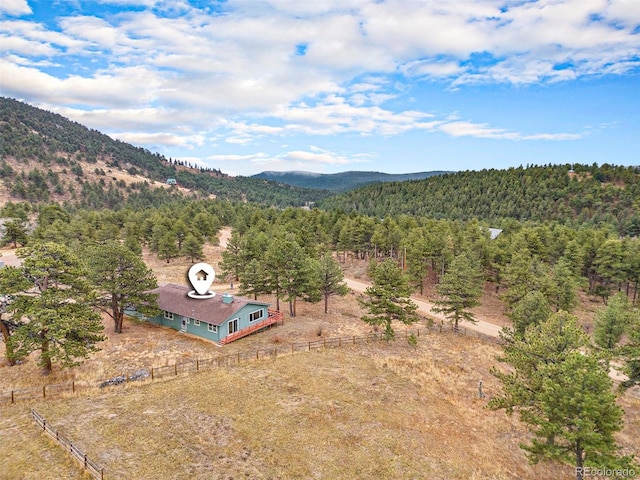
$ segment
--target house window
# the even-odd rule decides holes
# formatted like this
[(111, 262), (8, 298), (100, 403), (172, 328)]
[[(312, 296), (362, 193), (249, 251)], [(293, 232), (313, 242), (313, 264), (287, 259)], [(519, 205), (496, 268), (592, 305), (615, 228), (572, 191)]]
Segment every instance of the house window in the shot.
[(173, 313), (168, 311), (164, 311), (164, 318), (169, 320), (173, 320)]
[(217, 333), (217, 327), (216, 325), (208, 324), (208, 331), (213, 333)]
[(200, 320), (197, 319), (193, 319), (193, 324), (196, 326), (200, 326)]
[(228, 334), (230, 335), (238, 331), (238, 319), (234, 319), (234, 320), (229, 321), (228, 326)]
[(249, 321), (252, 322), (253, 322), (262, 318), (263, 314), (263, 310), (261, 309), (254, 312), (250, 313), (249, 317)]

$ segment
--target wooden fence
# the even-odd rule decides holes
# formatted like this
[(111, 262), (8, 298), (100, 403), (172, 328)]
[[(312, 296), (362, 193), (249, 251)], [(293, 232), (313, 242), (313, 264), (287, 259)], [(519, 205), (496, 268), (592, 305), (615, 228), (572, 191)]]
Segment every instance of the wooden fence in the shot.
[[(148, 373), (151, 380), (215, 368), (235, 366), (255, 360), (274, 359), (280, 356), (328, 348), (337, 348), (383, 340), (384, 336), (379, 333), (372, 333), (367, 335), (332, 338), (324, 338), (312, 341), (278, 345), (272, 347), (242, 352), (211, 358), (190, 360), (172, 365), (152, 367)], [(0, 392), (0, 404), (11, 404), (21, 401), (53, 397), (89, 389), (96, 388), (95, 384), (74, 381), (60, 384), (54, 384), (38, 387), (4, 391)], [(451, 324), (438, 323), (428, 327), (399, 332), (399, 337), (407, 338), (412, 334), (416, 336), (437, 332), (452, 331), (458, 334), (476, 337), (489, 342), (498, 343), (501, 339), (460, 327), (455, 330)], [(119, 377), (120, 381), (112, 383), (112, 385), (123, 384), (132, 381), (140, 381), (139, 377), (125, 373)]]
[(93, 461), (83, 452), (75, 446), (74, 446), (72, 442), (49, 425), (46, 421), (35, 409), (31, 409), (31, 415), (35, 423), (47, 434), (59, 444), (65, 451), (69, 452), (74, 459), (78, 461), (89, 474), (94, 478), (100, 480), (104, 480), (104, 469)]

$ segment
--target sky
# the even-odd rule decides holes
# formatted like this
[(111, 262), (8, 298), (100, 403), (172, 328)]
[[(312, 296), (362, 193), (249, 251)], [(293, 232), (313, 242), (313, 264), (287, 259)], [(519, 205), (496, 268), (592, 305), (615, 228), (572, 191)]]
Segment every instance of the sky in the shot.
[(439, 170), (456, 171), (566, 163), (640, 165), (640, 0), (28, 0), (0, 0), (0, 94), (59, 114), (125, 142), (197, 165), (218, 169), (227, 174), (249, 176), (266, 170), (329, 173), (356, 171), (407, 173)]

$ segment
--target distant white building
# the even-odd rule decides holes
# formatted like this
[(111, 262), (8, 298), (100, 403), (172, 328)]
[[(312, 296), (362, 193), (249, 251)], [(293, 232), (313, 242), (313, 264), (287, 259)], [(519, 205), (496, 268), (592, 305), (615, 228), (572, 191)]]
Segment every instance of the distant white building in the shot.
[(494, 228), (490, 228), (489, 227), (490, 239), (493, 240), (499, 236), (502, 232), (504, 230), (500, 229)]

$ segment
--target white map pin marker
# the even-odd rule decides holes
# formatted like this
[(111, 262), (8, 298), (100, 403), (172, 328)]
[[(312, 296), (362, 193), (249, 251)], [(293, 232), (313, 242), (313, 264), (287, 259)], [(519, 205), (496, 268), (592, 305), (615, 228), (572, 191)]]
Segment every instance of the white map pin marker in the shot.
[(188, 272), (188, 278), (195, 290), (188, 293), (188, 297), (201, 299), (214, 297), (216, 293), (209, 291), (209, 290), (215, 278), (215, 273), (213, 267), (206, 263), (201, 262), (193, 265)]

